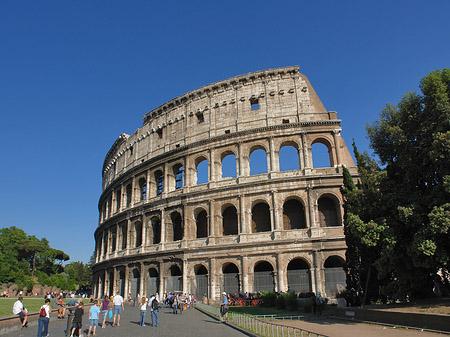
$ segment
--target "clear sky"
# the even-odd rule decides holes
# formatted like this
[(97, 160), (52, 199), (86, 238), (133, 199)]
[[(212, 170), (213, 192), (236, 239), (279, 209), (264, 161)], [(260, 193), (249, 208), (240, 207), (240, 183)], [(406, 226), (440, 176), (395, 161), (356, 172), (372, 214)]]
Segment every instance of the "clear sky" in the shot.
[(101, 169), (106, 153), (121, 133), (131, 134), (142, 125), (142, 116), (168, 100), (207, 84), (245, 73), (271, 68), (295, 65), (307, 76), (327, 109), (337, 111), (343, 127), (342, 135), (349, 147), (354, 137), (360, 151), (369, 150), (365, 129), (367, 123), (375, 121), (387, 102), (397, 103), (406, 92), (418, 89), (418, 82), (432, 70), (450, 67), (450, 0), (306, 1), (160, 1), (70, 0), (40, 1), (2, 0), (0, 4), (0, 227), (16, 226), (39, 238), (46, 237), (52, 247), (64, 250), (75, 261), (88, 262), (94, 248), (93, 233), (98, 224), (98, 199), (101, 193)]

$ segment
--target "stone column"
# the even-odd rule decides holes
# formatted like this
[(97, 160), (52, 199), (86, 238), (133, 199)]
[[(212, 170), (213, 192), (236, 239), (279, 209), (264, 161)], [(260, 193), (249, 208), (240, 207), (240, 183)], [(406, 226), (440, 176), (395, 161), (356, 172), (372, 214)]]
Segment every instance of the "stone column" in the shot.
[(334, 146), (334, 150), (335, 156), (332, 156), (336, 158), (335, 165), (335, 167), (337, 167), (341, 166), (340, 149), (339, 145), (340, 141), (339, 136), (340, 138), (340, 135), (341, 129), (335, 129), (333, 130)]
[(215, 158), (215, 153), (213, 149), (210, 149), (209, 152), (209, 158), (208, 162), (209, 168), (209, 177), (208, 181), (209, 183), (214, 182), (217, 180), (216, 173), (216, 167)]
[(147, 226), (148, 221), (147, 217), (144, 212), (142, 216), (142, 241), (141, 245), (142, 247), (146, 247), (147, 245)]
[(165, 290), (165, 281), (164, 283), (165, 277), (164, 273), (165, 267), (164, 263), (161, 262), (159, 266), (159, 293), (161, 301), (163, 299), (163, 295), (166, 291)]
[(276, 254), (276, 264), (277, 268), (278, 284), (278, 290), (281, 291), (286, 291), (287, 289), (287, 287), (285, 283), (285, 278), (284, 267), (281, 260), (282, 260), (282, 256), (279, 255), (281, 254)]
[(216, 292), (217, 276), (218, 276), (216, 272), (216, 261), (214, 257), (213, 258), (209, 258), (209, 266), (210, 282), (210, 286), (209, 288), (210, 292), (208, 296), (210, 300), (216, 300), (216, 296), (217, 290)]
[(129, 206), (133, 207), (136, 201), (137, 195), (139, 196), (139, 193), (136, 193), (136, 180), (134, 176), (132, 177), (131, 188), (131, 194), (132, 192), (131, 199), (131, 205)]
[(274, 172), (279, 172), (279, 166), (276, 159), (276, 152), (277, 152), (274, 145), (274, 141), (272, 136), (270, 137), (269, 138), (269, 150), (270, 164), (269, 173)]
[(273, 222), (272, 229), (276, 231), (279, 231), (283, 229), (282, 226), (282, 222), (280, 222), (281, 214), (280, 209), (277, 198), (277, 192), (279, 191), (273, 190), (271, 191), (272, 195), (272, 199), (273, 217)]
[(140, 283), (139, 288), (138, 290), (141, 297), (141, 299), (143, 295), (144, 297), (144, 267), (143, 263), (140, 263), (139, 270), (140, 268)]
[(308, 211), (307, 215), (309, 216), (309, 223), (311, 228), (314, 228), (319, 227), (318, 223), (316, 222), (315, 215), (315, 201), (312, 194), (313, 190), (312, 187), (309, 186), (306, 188), (308, 200)]
[(310, 173), (313, 166), (312, 163), (310, 153), (310, 147), (308, 146), (306, 132), (300, 132), (301, 139), (302, 143), (303, 156), (304, 160), (304, 164), (305, 174), (309, 174)]
[(129, 273), (129, 269), (128, 264), (126, 267), (125, 265), (124, 280), (124, 297), (126, 298), (128, 297), (129, 289), (129, 280), (130, 276)]
[(188, 264), (186, 259), (183, 259), (183, 263), (182, 278), (183, 285), (182, 286), (183, 290), (182, 288), (183, 293), (188, 293), (189, 291), (188, 277), (187, 272), (188, 274), (188, 267), (187, 269)]
[(317, 292), (321, 291), (319, 275), (318, 259), (316, 250), (315, 249), (312, 253), (313, 260), (313, 264), (311, 267), (311, 276), (312, 292), (316, 293), (317, 296)]
[(242, 261), (241, 264), (242, 284), (242, 289), (241, 291), (245, 293), (250, 291), (249, 288), (248, 269), (248, 257), (246, 256), (242, 256), (241, 261)]

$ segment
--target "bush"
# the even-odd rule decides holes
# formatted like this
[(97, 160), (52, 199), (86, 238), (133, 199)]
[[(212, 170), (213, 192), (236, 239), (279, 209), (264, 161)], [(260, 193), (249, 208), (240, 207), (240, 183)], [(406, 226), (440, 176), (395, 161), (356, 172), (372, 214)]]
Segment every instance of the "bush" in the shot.
[(275, 292), (271, 291), (264, 291), (266, 292), (262, 292), (261, 297), (262, 302), (262, 306), (268, 307), (272, 307), (275, 306), (275, 302), (277, 297), (277, 295)]
[(297, 296), (295, 293), (288, 293), (281, 295), (286, 297), (285, 298), (286, 306), (287, 306), (289, 310), (297, 310), (299, 305), (298, 301)]

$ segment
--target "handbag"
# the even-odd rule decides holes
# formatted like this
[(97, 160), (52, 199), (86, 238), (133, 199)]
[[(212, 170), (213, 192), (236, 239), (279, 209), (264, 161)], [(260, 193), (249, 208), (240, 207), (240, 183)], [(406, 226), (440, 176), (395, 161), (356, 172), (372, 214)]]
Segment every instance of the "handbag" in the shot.
[(113, 317), (113, 315), (112, 310), (109, 310), (109, 319), (112, 319)]

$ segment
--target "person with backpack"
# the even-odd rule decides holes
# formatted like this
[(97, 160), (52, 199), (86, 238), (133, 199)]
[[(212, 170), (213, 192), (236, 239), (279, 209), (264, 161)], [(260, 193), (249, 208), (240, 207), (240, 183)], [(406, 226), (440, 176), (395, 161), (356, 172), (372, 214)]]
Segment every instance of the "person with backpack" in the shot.
[(160, 304), (157, 298), (157, 297), (152, 294), (150, 296), (149, 305), (151, 309), (151, 313), (152, 325), (154, 327), (158, 327), (159, 325), (159, 314)]
[(80, 301), (75, 311), (74, 316), (72, 323), (71, 333), (70, 337), (74, 337), (74, 333), (77, 329), (78, 331), (78, 336), (81, 336), (82, 322), (82, 316), (84, 315), (83, 302), (84, 301)]
[(45, 301), (44, 305), (41, 306), (39, 315), (38, 324), (38, 330), (37, 337), (41, 337), (48, 336), (48, 328), (50, 317), (50, 310), (51, 312), (50, 305), (50, 299), (46, 298)]

